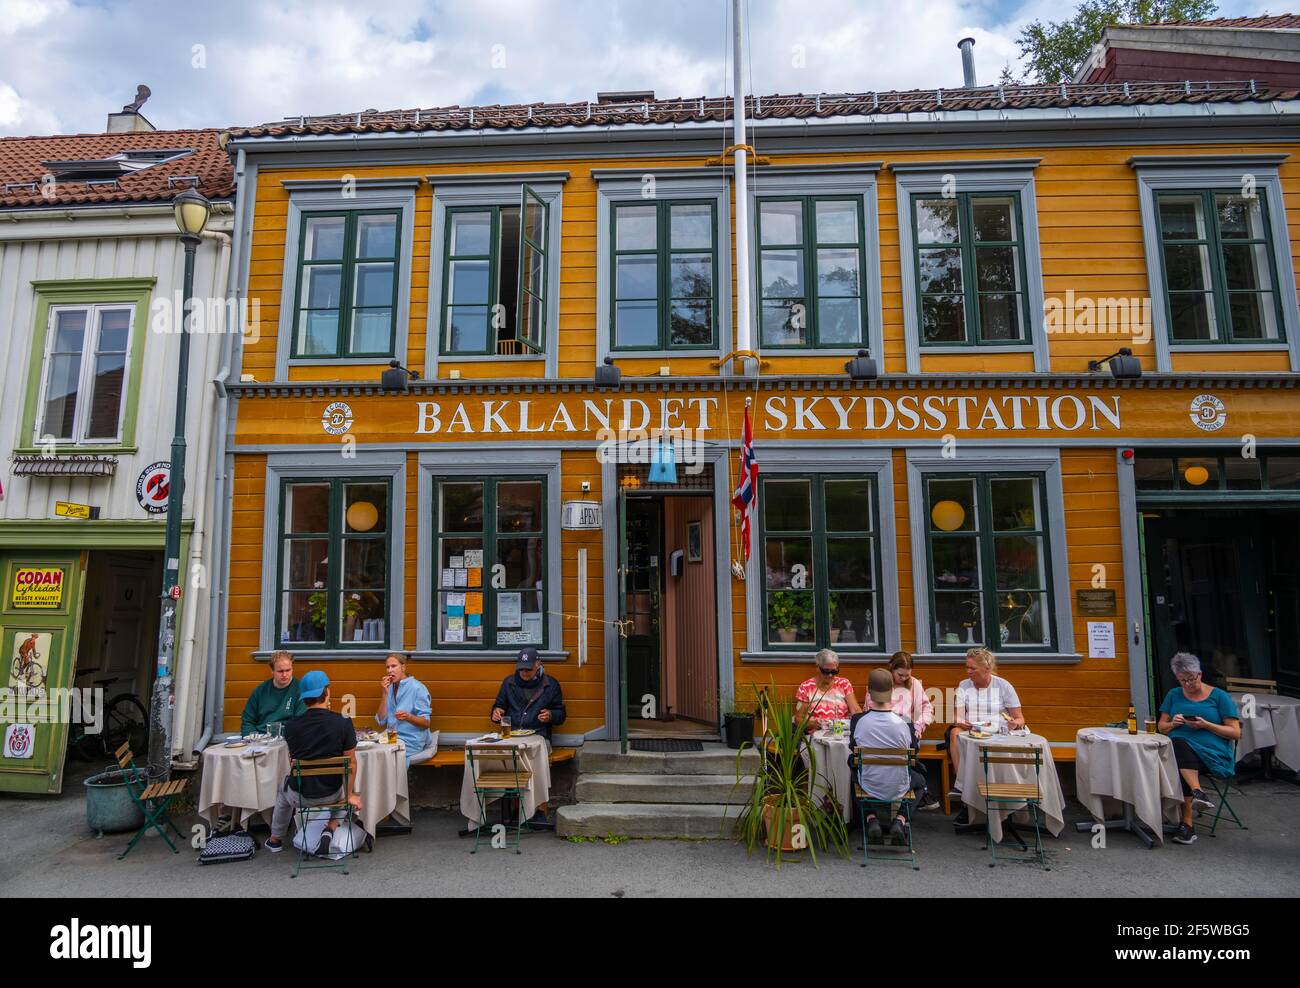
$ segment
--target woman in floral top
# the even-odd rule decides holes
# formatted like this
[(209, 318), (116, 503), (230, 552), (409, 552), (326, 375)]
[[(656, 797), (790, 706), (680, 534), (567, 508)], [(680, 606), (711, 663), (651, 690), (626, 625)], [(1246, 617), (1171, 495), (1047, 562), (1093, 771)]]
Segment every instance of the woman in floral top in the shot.
[(839, 657), (833, 650), (823, 649), (817, 653), (816, 660), (819, 675), (802, 683), (796, 691), (796, 720), (802, 721), (805, 716), (809, 716), (807, 728), (809, 732), (830, 726), (830, 722), (837, 719), (848, 719), (850, 715), (860, 713), (861, 708), (854, 695), (854, 689), (847, 678), (839, 676)]

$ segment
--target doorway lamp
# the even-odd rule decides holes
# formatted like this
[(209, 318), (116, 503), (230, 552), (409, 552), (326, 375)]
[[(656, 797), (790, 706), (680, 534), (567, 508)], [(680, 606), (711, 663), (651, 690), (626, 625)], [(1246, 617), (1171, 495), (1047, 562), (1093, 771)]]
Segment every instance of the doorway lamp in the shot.
[(1142, 377), (1142, 367), (1139, 359), (1133, 355), (1130, 348), (1125, 347), (1120, 349), (1115, 353), (1099, 360), (1089, 360), (1088, 365), (1088, 371), (1093, 374), (1100, 371), (1103, 365), (1108, 366), (1112, 377), (1116, 379), (1137, 379)]

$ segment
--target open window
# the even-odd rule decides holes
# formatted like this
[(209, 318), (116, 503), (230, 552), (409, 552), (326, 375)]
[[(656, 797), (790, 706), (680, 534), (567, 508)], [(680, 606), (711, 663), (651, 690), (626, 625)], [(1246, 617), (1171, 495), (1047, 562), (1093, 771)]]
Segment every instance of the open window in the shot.
[(543, 350), (546, 306), (548, 204), (526, 184), (521, 190), (519, 205), (456, 207), (448, 210), (442, 352), (446, 355), (513, 355), (528, 352), (539, 353)]

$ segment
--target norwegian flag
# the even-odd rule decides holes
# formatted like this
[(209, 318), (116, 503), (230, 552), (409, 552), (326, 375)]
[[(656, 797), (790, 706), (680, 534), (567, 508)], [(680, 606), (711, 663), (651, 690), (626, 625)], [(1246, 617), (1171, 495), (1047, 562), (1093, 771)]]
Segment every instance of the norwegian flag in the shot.
[(740, 456), (740, 473), (739, 482), (732, 499), (732, 504), (741, 513), (742, 525), (741, 529), (744, 559), (747, 563), (751, 553), (750, 518), (751, 510), (756, 499), (759, 467), (753, 448), (753, 438), (748, 406), (744, 411), (743, 438)]

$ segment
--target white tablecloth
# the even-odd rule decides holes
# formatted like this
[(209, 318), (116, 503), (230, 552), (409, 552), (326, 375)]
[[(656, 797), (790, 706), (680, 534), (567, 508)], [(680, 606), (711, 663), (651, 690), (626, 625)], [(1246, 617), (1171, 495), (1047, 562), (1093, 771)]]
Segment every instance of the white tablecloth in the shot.
[[(1288, 769), (1300, 772), (1300, 698), (1262, 693), (1249, 694), (1231, 693), (1241, 718), (1242, 735), (1237, 747), (1237, 759), (1241, 760), (1254, 751), (1273, 746), (1275, 760)], [(1254, 717), (1244, 716), (1243, 709), (1247, 696), (1253, 697)]]
[[(978, 748), (984, 745), (995, 745), (1025, 748), (1037, 747), (1044, 752), (1039, 781), (1042, 797), (1039, 809), (1040, 820), (1053, 835), (1059, 835), (1064, 826), (1064, 800), (1049, 742), (1040, 735), (1014, 736), (999, 735), (985, 739), (974, 739), (967, 731), (955, 734), (960, 746), (958, 781), (971, 823), (982, 822), (986, 817), (987, 805), (977, 786), (985, 781), (984, 768), (980, 761)], [(992, 782), (1025, 784), (1035, 782), (1034, 764), (991, 763), (989, 767), (989, 778)], [(995, 843), (1002, 841), (1002, 818), (1015, 811), (1017, 822), (1028, 821), (1030, 816), (1023, 809), (1017, 810), (1014, 804), (998, 804), (998, 814), (990, 820), (989, 830)]]
[[(852, 748), (847, 734), (838, 738), (819, 731), (809, 736), (808, 740), (815, 750), (817, 775), (813, 782), (813, 793), (820, 797), (830, 794), (839, 806), (844, 820), (849, 821), (852, 800), (852, 772), (848, 761)], [(808, 765), (806, 752), (803, 757)]]
[[(507, 741), (494, 742), (497, 747), (515, 746), (520, 749), (520, 770), (531, 773), (531, 780), (520, 801), (520, 820), (527, 820), (533, 816), (538, 806), (548, 801), (550, 784), (549, 743), (540, 735), (535, 734), (522, 737), (513, 736)], [(472, 827), (479, 824), (479, 803), (473, 787), (478, 773), (485, 767), (480, 756), (476, 756), (474, 774), (470, 772), (467, 752), (461, 792), (461, 811)], [(486, 765), (486, 771), (510, 771), (510, 759), (489, 761)], [(491, 807), (497, 800), (487, 802), (487, 823), (493, 823)]]
[(1182, 793), (1171, 740), (1164, 735), (1141, 733), (1129, 736), (1127, 729), (1096, 727), (1078, 730), (1076, 737), (1076, 779), (1078, 800), (1098, 822), (1118, 816), (1115, 807), (1116, 802), (1131, 804), (1137, 818), (1153, 832), (1157, 841), (1163, 842), (1162, 823), (1178, 823), (1182, 801)]
[[(203, 756), (203, 774), (198, 811), (212, 826), (222, 806), (239, 811), (241, 826), (245, 827), (254, 816), (261, 814), (268, 825), (280, 789), (291, 768), (291, 761), (286, 741), (277, 740), (231, 749), (220, 744), (206, 749)], [(404, 748), (400, 742), (395, 745), (381, 744), (357, 748), (357, 776), (355, 786), (361, 797), (363, 808), (359, 818), (364, 829), (373, 836), (378, 823), (391, 814), (399, 823), (408, 824), (410, 812)], [(261, 748), (266, 750), (255, 756), (249, 752)]]

